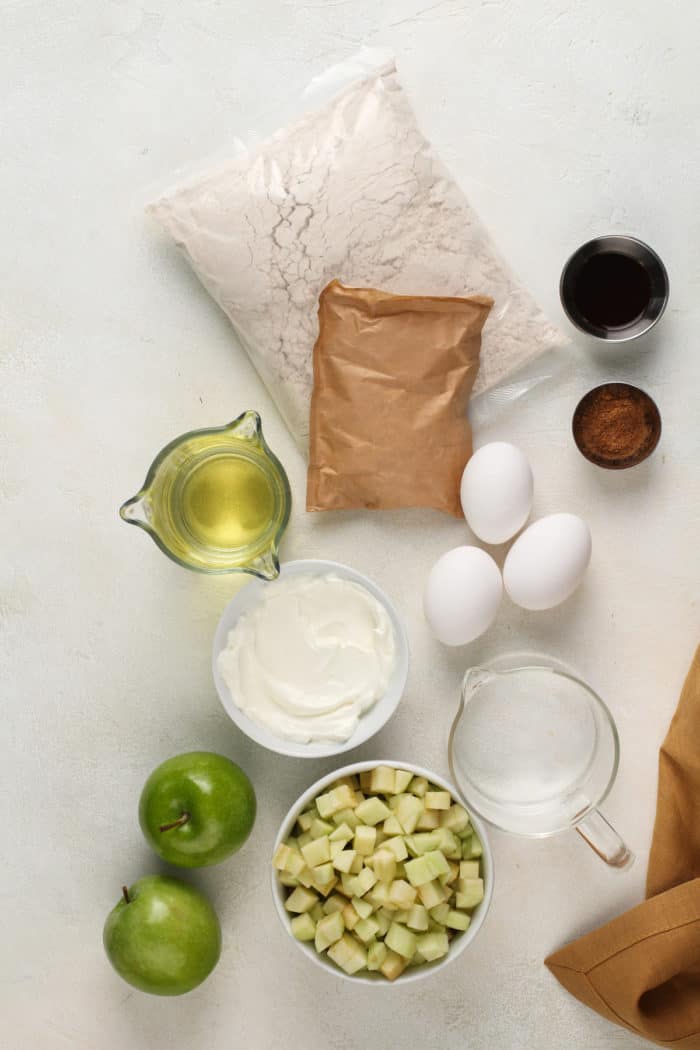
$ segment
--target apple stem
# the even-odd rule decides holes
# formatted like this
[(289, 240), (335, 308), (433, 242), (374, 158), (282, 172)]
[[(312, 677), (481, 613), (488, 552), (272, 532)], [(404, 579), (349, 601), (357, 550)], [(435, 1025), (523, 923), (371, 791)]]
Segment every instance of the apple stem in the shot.
[(166, 824), (160, 826), (159, 830), (161, 833), (183, 826), (190, 818), (190, 814), (186, 811), (184, 811), (179, 819), (170, 823)]
[(122, 892), (125, 903), (129, 904), (130, 903), (130, 899), (127, 886), (125, 885), (123, 886), (122, 887)]

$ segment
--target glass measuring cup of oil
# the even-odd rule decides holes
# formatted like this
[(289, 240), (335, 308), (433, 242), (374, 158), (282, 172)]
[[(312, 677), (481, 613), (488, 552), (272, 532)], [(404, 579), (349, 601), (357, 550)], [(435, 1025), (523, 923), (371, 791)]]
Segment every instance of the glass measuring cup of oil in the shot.
[(537, 654), (513, 654), (498, 658), (488, 666), (469, 668), (464, 679), (460, 705), (449, 738), (449, 762), (453, 777), (469, 807), (486, 820), (505, 831), (533, 838), (547, 837), (574, 828), (605, 862), (615, 868), (629, 868), (634, 856), (598, 809), (613, 785), (619, 764), (619, 738), (611, 713), (595, 692), (560, 662)]
[(256, 412), (248, 410), (228, 425), (186, 433), (169, 443), (157, 456), (150, 468), (142, 489), (119, 508), (122, 519), (145, 530), (165, 554), (182, 566), (205, 573), (247, 572), (265, 579), (274, 579), (279, 573), (278, 545), (289, 519), (291, 500), (289, 483), (283, 467), (264, 441), (260, 418)]

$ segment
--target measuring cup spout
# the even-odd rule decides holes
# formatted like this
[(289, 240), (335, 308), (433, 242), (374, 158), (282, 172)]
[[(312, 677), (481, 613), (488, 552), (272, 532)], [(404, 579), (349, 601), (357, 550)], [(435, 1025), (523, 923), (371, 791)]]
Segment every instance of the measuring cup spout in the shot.
[(150, 521), (149, 510), (146, 495), (142, 492), (124, 502), (120, 508), (119, 513), (123, 521), (145, 528), (150, 529)]
[(467, 698), (474, 692), (494, 677), (500, 677), (500, 673), (483, 667), (474, 666), (468, 669), (464, 676), (462, 693), (463, 698)]

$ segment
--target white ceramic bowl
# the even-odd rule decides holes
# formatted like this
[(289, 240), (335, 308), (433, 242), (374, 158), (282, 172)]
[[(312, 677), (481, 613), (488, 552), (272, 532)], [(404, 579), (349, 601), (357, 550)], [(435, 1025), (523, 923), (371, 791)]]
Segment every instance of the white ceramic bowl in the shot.
[(352, 736), (345, 742), (326, 741), (304, 744), (277, 736), (268, 729), (249, 718), (236, 704), (218, 668), (218, 655), (226, 645), (228, 635), (240, 616), (256, 604), (264, 588), (275, 586), (275, 581), (270, 582), (254, 579), (239, 591), (225, 609), (218, 624), (214, 638), (212, 664), (214, 680), (219, 697), (226, 711), (235, 724), (248, 736), (259, 744), (278, 753), (295, 757), (316, 758), (336, 755), (352, 749), (365, 742), (382, 728), (394, 712), (404, 692), (409, 665), (407, 636), (404, 627), (387, 595), (369, 579), (353, 569), (342, 564), (324, 560), (298, 560), (281, 564), (280, 579), (301, 575), (316, 575), (332, 573), (362, 585), (386, 608), (394, 630), (396, 649), (396, 663), (385, 694), (361, 717)]
[[(447, 955), (436, 961), (407, 969), (393, 982), (374, 972), (352, 975), (346, 974), (324, 955), (318, 954), (312, 944), (298, 941), (291, 932), (290, 921), (292, 917), (284, 907), (286, 892), (279, 880), (277, 871), (271, 868), (271, 881), (273, 897), (280, 920), (294, 942), (307, 958), (326, 971), (350, 981), (367, 985), (390, 987), (416, 981), (435, 974), (455, 960), (474, 940), (483, 924), (490, 906), (494, 887), (494, 871), (493, 856), (485, 827), (481, 820), (469, 810), (470, 820), (482, 844), (483, 854), (481, 859), (484, 882), (484, 898), (474, 912), (471, 923), (467, 930), (453, 938)], [(468, 808), (450, 782), (428, 770), (412, 763), (394, 760), (381, 759), (351, 764), (338, 769), (315, 782), (292, 806), (282, 823), (274, 844), (273, 855), (282, 841), (289, 837), (298, 816), (311, 801), (330, 787), (336, 780), (384, 765), (409, 771), (428, 780), (442, 789), (450, 792), (453, 797)]]

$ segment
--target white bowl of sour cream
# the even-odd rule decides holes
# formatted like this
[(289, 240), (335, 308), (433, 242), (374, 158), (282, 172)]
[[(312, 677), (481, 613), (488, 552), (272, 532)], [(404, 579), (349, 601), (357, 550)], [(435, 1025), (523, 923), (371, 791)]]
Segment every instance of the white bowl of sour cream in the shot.
[(215, 684), (223, 706), (235, 724), (253, 740), (272, 751), (296, 757), (318, 758), (339, 754), (356, 747), (378, 732), (393, 714), (404, 691), (408, 672), (408, 647), (405, 629), (387, 595), (370, 580), (348, 566), (326, 560), (299, 560), (283, 563), (277, 581), (252, 580), (238, 592), (223, 612), (214, 637), (212, 666)]

